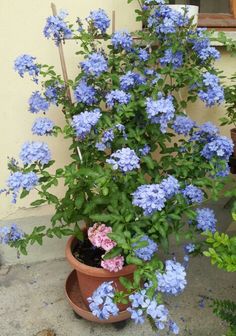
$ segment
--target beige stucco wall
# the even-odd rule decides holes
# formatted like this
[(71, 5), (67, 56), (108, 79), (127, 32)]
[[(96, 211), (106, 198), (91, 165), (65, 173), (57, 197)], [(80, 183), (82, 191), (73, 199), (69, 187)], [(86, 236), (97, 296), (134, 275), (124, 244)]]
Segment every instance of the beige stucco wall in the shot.
[[(17, 158), (23, 143), (29, 139), (41, 141), (43, 139), (31, 135), (31, 125), (36, 116), (27, 111), (28, 107), (28, 100), (32, 92), (38, 89), (36, 85), (27, 78), (21, 79), (13, 69), (13, 63), (16, 56), (26, 53), (36, 56), (40, 63), (53, 64), (60, 73), (60, 68), (58, 51), (53, 42), (45, 39), (42, 33), (45, 22), (45, 18), (51, 15), (50, 0), (0, 0), (0, 39), (1, 43), (0, 90), (1, 111), (0, 134), (0, 188), (4, 187), (8, 174), (6, 160), (8, 156)], [(58, 9), (67, 9), (73, 22), (78, 16), (84, 19), (91, 9), (104, 8), (111, 17), (112, 10), (116, 10), (116, 29), (136, 30), (140, 26), (136, 23), (133, 9), (137, 4), (127, 5), (127, 0), (54, 0)], [(29, 208), (30, 202), (37, 196), (33, 193), (30, 197), (19, 201), (16, 205), (12, 205), (9, 197), (0, 196), (0, 226), (7, 220), (14, 222), (16, 218), (29, 218), (23, 226), (26, 231), (31, 231), (31, 223), (37, 224), (37, 218), (51, 214), (53, 210), (47, 206), (36, 209)], [(224, 107), (206, 110), (203, 104), (199, 102), (189, 108), (190, 116), (199, 122), (210, 120), (216, 123), (218, 118), (224, 114)], [(68, 144), (61, 138), (46, 138), (45, 140), (49, 145), (53, 157), (56, 161), (58, 167), (69, 161), (68, 150)], [(73, 77), (77, 71), (78, 58), (74, 53), (78, 47), (74, 41), (67, 41), (65, 48), (65, 55), (68, 68), (69, 77)], [(230, 57), (222, 48), (222, 59), (217, 64), (228, 75), (236, 71), (235, 58)], [(64, 124), (61, 111), (55, 107), (51, 107), (47, 115), (60, 125)], [(10, 257), (4, 259), (10, 262), (16, 262), (15, 254), (10, 254), (8, 248), (1, 251)], [(39, 259), (48, 247), (44, 247), (44, 249), (37, 253)], [(224, 134), (228, 134), (228, 128), (221, 129)], [(58, 192), (63, 194), (63, 187)], [(54, 249), (59, 243), (55, 243)]]

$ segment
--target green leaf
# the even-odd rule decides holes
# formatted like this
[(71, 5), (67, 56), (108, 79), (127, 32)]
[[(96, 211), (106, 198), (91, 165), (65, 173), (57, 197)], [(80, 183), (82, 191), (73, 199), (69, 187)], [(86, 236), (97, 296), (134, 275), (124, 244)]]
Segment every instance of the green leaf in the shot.
[(25, 189), (23, 189), (22, 194), (21, 192), (20, 199), (21, 199), (25, 198), (29, 193), (29, 191)]
[(29, 205), (34, 206), (38, 206), (45, 203), (47, 201), (45, 200), (37, 200), (33, 202)]
[(122, 248), (115, 246), (117, 247), (115, 247), (110, 251), (106, 253), (103, 257), (104, 261), (105, 260), (111, 259), (119, 255), (121, 255), (123, 250), (122, 249)]
[(127, 289), (129, 290), (132, 289), (132, 283), (129, 279), (124, 277), (120, 277), (119, 280), (122, 285)]
[(137, 257), (129, 255), (126, 257), (126, 260), (128, 264), (132, 264), (140, 266), (143, 265), (143, 261)]
[(76, 198), (75, 205), (77, 209), (80, 209), (81, 208), (84, 202), (85, 198), (83, 193), (82, 193)]

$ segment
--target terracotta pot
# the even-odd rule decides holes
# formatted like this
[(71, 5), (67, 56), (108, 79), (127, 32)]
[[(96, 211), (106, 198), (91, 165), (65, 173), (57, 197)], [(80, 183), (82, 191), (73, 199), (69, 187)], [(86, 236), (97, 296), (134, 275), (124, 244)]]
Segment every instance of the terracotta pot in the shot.
[[(123, 287), (119, 281), (119, 277), (123, 276), (127, 278), (132, 281), (133, 279), (133, 274), (136, 269), (134, 265), (129, 265), (124, 267), (121, 271), (117, 272), (110, 272), (101, 268), (99, 268), (88, 266), (80, 262), (73, 256), (72, 252), (78, 240), (74, 237), (70, 237), (66, 245), (66, 257), (71, 266), (75, 269), (77, 276), (78, 283), (83, 301), (86, 306), (89, 307), (88, 303), (87, 298), (92, 296), (93, 293), (97, 288), (101, 284), (106, 281), (113, 281), (115, 288), (119, 290), (125, 291), (124, 287)], [(122, 305), (118, 305), (120, 311), (127, 309), (127, 305), (120, 304)]]
[(234, 128), (230, 130), (231, 136), (231, 138), (234, 144), (234, 157), (236, 157), (236, 128)]

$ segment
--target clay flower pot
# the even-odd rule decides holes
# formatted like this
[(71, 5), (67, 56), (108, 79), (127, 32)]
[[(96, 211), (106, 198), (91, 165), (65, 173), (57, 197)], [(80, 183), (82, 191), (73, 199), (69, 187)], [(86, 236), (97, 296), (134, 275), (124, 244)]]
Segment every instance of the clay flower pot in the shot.
[(231, 136), (231, 138), (234, 144), (234, 157), (236, 157), (236, 128), (234, 128), (230, 130)]
[[(92, 296), (93, 292), (104, 282), (109, 281), (113, 281), (115, 289), (126, 291), (124, 288), (119, 281), (119, 277), (125, 277), (132, 281), (133, 279), (133, 274), (136, 268), (134, 265), (129, 265), (124, 267), (121, 271), (117, 272), (110, 272), (101, 268), (92, 267), (87, 265), (80, 262), (73, 256), (72, 252), (78, 240), (74, 237), (70, 237), (66, 245), (66, 257), (71, 266), (73, 267), (76, 272), (77, 276), (78, 283), (83, 301), (86, 306), (89, 307), (88, 303), (87, 298)], [(125, 310), (128, 305), (118, 305), (120, 311)]]

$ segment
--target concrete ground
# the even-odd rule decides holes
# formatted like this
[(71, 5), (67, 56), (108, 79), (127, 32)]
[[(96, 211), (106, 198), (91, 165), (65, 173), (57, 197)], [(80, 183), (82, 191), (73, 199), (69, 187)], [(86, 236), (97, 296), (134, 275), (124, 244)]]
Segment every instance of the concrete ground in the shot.
[[(95, 324), (84, 320), (77, 320), (64, 296), (64, 286), (65, 280), (71, 269), (65, 260), (53, 260), (55, 261), (37, 263), (25, 265), (17, 265), (9, 268), (5, 267), (1, 270), (0, 281), (0, 336), (34, 336), (43, 329), (53, 329), (57, 336), (109, 336), (118, 335), (129, 336), (133, 335), (140, 336), (153, 336), (158, 334), (152, 331), (148, 323), (137, 327), (130, 321), (123, 330), (116, 331), (113, 326)], [(226, 273), (211, 266), (206, 258), (198, 257), (191, 260), (188, 272), (188, 287), (182, 295), (167, 300), (167, 304), (172, 314), (173, 319), (177, 321), (181, 327), (181, 336), (220, 336), (224, 334), (225, 327), (220, 320), (214, 317), (208, 306), (210, 298), (221, 298), (236, 299), (236, 293), (235, 289), (236, 283), (235, 274)]]
[[(23, 263), (13, 266), (0, 266), (0, 336), (43, 336), (39, 332), (45, 329), (54, 329), (56, 336), (114, 336), (118, 335), (127, 336), (153, 336), (158, 334), (152, 331), (148, 323), (137, 327), (130, 320), (124, 330), (116, 330), (112, 325), (102, 325), (80, 320), (75, 317), (71, 308), (65, 299), (64, 290), (65, 281), (71, 269), (60, 253), (58, 259), (47, 260), (43, 262), (26, 263), (26, 258), (21, 259)], [(210, 298), (229, 299), (236, 301), (236, 278), (235, 273), (230, 274), (211, 266), (207, 258), (199, 256), (191, 259), (188, 271), (188, 285), (184, 293), (176, 297), (167, 299), (166, 303), (173, 319), (181, 326), (180, 336), (223, 336), (226, 329), (223, 323), (213, 315), (209, 306)], [(221, 200), (211, 206), (215, 209), (221, 226), (220, 230), (235, 234), (235, 225), (232, 221), (229, 209), (224, 207), (226, 200)], [(183, 257), (181, 248), (175, 247), (176, 257), (181, 263)], [(164, 332), (157, 335), (165, 336), (168, 334)], [(53, 250), (57, 241), (56, 239), (53, 246)], [(43, 255), (44, 247), (41, 247)]]

